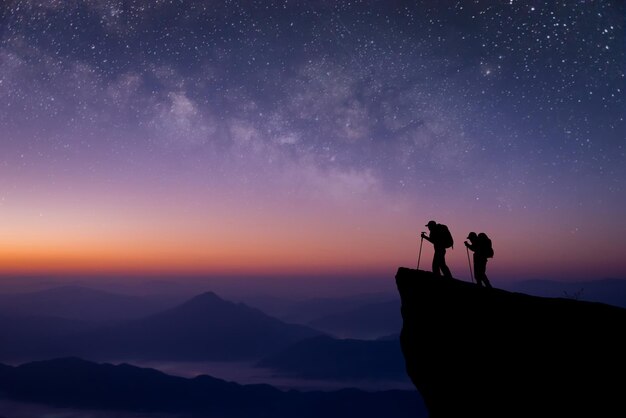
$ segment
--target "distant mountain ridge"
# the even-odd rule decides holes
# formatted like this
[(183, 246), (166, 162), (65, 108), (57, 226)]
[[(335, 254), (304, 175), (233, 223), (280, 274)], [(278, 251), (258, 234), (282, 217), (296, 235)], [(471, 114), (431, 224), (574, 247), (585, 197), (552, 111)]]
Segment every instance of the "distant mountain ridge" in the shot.
[(112, 321), (139, 318), (155, 313), (168, 307), (166, 304), (156, 302), (147, 298), (119, 294), (78, 286), (61, 286), (35, 292), (23, 293), (0, 294), (0, 314), (9, 315), (32, 316), (46, 316), (85, 321)]
[(362, 305), (354, 309), (318, 318), (308, 323), (308, 325), (314, 328), (341, 338), (374, 339), (397, 332), (401, 328), (402, 322), (399, 299), (388, 301)]
[(106, 344), (108, 340), (123, 343), (123, 349), (117, 355), (133, 358), (141, 355), (145, 358), (193, 360), (199, 359), (222, 360), (236, 360), (256, 357), (282, 348), (299, 340), (320, 334), (318, 332), (304, 326), (287, 324), (246, 305), (233, 303), (222, 299), (213, 292), (207, 292), (193, 298), (182, 305), (139, 320), (130, 321), (108, 329), (96, 332), (88, 339), (95, 338), (110, 353), (115, 353), (117, 347)]
[(264, 296), (249, 297), (244, 300), (246, 304), (260, 308), (263, 312), (287, 322), (306, 325), (317, 319), (334, 315), (341, 314), (369, 305), (386, 302), (393, 299), (398, 299), (395, 295), (388, 293), (367, 293), (363, 294), (358, 293), (340, 297), (314, 297), (303, 299), (294, 299)]
[(72, 335), (92, 329), (94, 324), (89, 322), (52, 317), (32, 316), (7, 316), (0, 314), (0, 361), (20, 361), (44, 357), (54, 354), (54, 346), (56, 341), (64, 339), (67, 335)]
[[(91, 326), (86, 330), (80, 327), (70, 327), (65, 333), (59, 332), (49, 335), (40, 335), (34, 332), (9, 341), (9, 347), (0, 347), (0, 355), (7, 359), (11, 344), (19, 347), (21, 358), (39, 358), (67, 356), (78, 356), (97, 359), (193, 360), (214, 360), (225, 361), (251, 359), (256, 360), (273, 352), (281, 350), (302, 339), (320, 335), (318, 331), (299, 325), (287, 324), (243, 304), (237, 304), (223, 300), (212, 291), (197, 296), (179, 306), (140, 319), (130, 320), (104, 326)], [(0, 337), (8, 329), (0, 327)], [(23, 320), (13, 317), (14, 321)]]
[(378, 418), (384, 416), (414, 418), (425, 417), (424, 406), (417, 393), (406, 391), (366, 392), (355, 390), (345, 390), (334, 392), (313, 392), (281, 391), (268, 385), (241, 385), (206, 376), (200, 376), (192, 379), (170, 376), (152, 369), (140, 368), (126, 364), (117, 365), (93, 363), (76, 358), (62, 358), (52, 360), (29, 363), (16, 367), (0, 365), (0, 392), (4, 398), (26, 402), (34, 402), (59, 406), (108, 410), (175, 413), (180, 417), (199, 417), (244, 418), (257, 417), (290, 418), (294, 417), (311, 418), (344, 418), (348, 416), (357, 416), (363, 418)]
[(367, 341), (348, 339), (337, 339), (326, 336), (319, 336), (297, 342), (283, 351), (272, 355), (262, 360), (258, 366), (271, 368), (281, 375), (313, 379), (337, 379), (341, 380), (356, 379), (372, 379), (407, 380), (406, 370), (402, 355), (399, 339), (375, 341)]

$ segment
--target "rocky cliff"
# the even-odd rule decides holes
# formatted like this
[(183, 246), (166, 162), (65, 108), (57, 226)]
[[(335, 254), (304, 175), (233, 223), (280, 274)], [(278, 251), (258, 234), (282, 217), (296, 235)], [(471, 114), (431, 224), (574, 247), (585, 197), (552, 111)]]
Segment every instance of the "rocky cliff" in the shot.
[(430, 272), (400, 268), (395, 278), (401, 298), (403, 325), (400, 339), (408, 374), (424, 399), (431, 418), (448, 417), (567, 417), (571, 416), (594, 417), (626, 416), (626, 309), (603, 304), (556, 298), (542, 298), (495, 289), (485, 289), (471, 283), (434, 277)]

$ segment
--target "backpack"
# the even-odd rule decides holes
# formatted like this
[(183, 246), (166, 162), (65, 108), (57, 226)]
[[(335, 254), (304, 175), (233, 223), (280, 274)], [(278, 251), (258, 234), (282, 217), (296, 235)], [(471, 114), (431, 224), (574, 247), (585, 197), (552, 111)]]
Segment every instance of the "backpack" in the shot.
[(443, 224), (439, 224), (439, 229), (440, 239), (441, 243), (444, 248), (450, 248), (454, 246), (453, 238), (447, 226)]
[(486, 234), (482, 233), (479, 236), (481, 240), (481, 244), (480, 244), (483, 250), (484, 256), (487, 258), (492, 258), (494, 255), (494, 251), (492, 247), (492, 243), (491, 241)]

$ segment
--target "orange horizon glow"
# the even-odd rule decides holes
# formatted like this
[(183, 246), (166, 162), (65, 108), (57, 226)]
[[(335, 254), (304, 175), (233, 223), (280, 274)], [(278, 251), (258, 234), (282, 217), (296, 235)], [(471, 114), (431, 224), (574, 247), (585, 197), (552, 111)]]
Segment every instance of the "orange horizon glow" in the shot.
[[(502, 279), (547, 277), (598, 278), (626, 276), (626, 260), (623, 256), (622, 232), (608, 221), (598, 220), (592, 229), (577, 218), (570, 219), (559, 212), (512, 211), (474, 204), (466, 208), (440, 202), (447, 210), (422, 207), (405, 196), (373, 189), (369, 194), (310, 196), (306, 192), (267, 199), (261, 192), (233, 195), (227, 190), (214, 189), (209, 196), (197, 196), (187, 189), (174, 188), (164, 200), (158, 188), (126, 184), (108, 194), (101, 183), (84, 185), (77, 179), (80, 193), (65, 189), (50, 189), (46, 194), (26, 189), (1, 205), (0, 274), (135, 275), (301, 275), (390, 276), (400, 267), (416, 267), (420, 233), (429, 219), (447, 223), (457, 244), (446, 256), (454, 277), (469, 279), (467, 256), (463, 243), (470, 230), (487, 232), (494, 242), (495, 258), (489, 262), (488, 273)], [(432, 245), (424, 242), (420, 268), (429, 270), (432, 257)]]
[[(420, 233), (430, 219), (448, 225), (456, 244), (445, 257), (454, 277), (470, 280), (469, 258), (463, 243), (470, 231), (488, 233), (496, 255), (488, 263), (487, 274), (496, 288), (499, 281), (540, 278), (585, 279), (626, 278), (626, 143), (624, 139), (623, 7), (613, 2), (546, 3), (538, 10), (517, 3), (491, 7), (490, 1), (465, 7), (433, 2), (427, 8), (402, 2), (340, 2), (342, 7), (320, 5), (312, 15), (310, 2), (264, 5), (255, 4), (199, 9), (192, 4), (174, 7), (168, 2), (145, 2), (144, 7), (112, 14), (106, 2), (2, 2), (27, 6), (1, 7), (0, 72), (0, 275), (133, 276), (270, 276), (330, 277), (338, 286), (343, 278), (392, 277), (399, 267), (417, 267)], [(419, 268), (431, 270), (433, 246), (424, 241)]]
[[(347, 214), (332, 221), (312, 224), (312, 219), (278, 219), (258, 217), (250, 220), (208, 223), (188, 217), (174, 228), (165, 230), (145, 224), (125, 225), (129, 230), (123, 232), (118, 228), (107, 234), (95, 229), (80, 229), (71, 234), (55, 235), (57, 227), (47, 230), (29, 231), (14, 229), (11, 239), (0, 242), (0, 274), (39, 274), (98, 275), (102, 274), (243, 275), (391, 275), (399, 266), (416, 268), (419, 239), (413, 228), (405, 229), (404, 224), (416, 223), (408, 213), (403, 214), (404, 221), (395, 214), (380, 212), (381, 218), (362, 229), (367, 217)], [(619, 247), (610, 242), (594, 241), (591, 253), (576, 236), (565, 243), (558, 235), (545, 237), (540, 243), (515, 228), (510, 228), (505, 232), (490, 232), (497, 255), (489, 263), (489, 273), (495, 277), (557, 277), (590, 278), (623, 277), (624, 261), (620, 258)], [(463, 278), (468, 275), (467, 256), (463, 243), (466, 234), (460, 232), (471, 228), (449, 223), (456, 241), (455, 249), (448, 251), (447, 260), (455, 277)], [(432, 257), (432, 246), (424, 241), (420, 269), (429, 270)], [(198, 229), (198, 225), (204, 225), (205, 230)]]

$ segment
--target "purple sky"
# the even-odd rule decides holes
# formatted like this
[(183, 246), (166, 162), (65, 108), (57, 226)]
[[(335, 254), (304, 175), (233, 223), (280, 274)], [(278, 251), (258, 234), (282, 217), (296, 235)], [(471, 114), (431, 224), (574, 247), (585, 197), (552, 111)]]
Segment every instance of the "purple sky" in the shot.
[[(447, 257), (455, 277), (469, 276), (463, 241), (469, 231), (486, 232), (493, 240), (495, 255), (488, 268), (493, 281), (540, 277), (588, 279), (626, 276), (626, 171), (624, 111), (624, 3), (611, 1), (541, 2), (333, 1), (6, 1), (0, 8), (0, 274), (35, 273), (273, 275), (387, 275), (416, 263), (419, 233), (430, 218), (449, 225), (457, 244)], [(432, 249), (426, 245), (421, 258), (428, 268)]]

